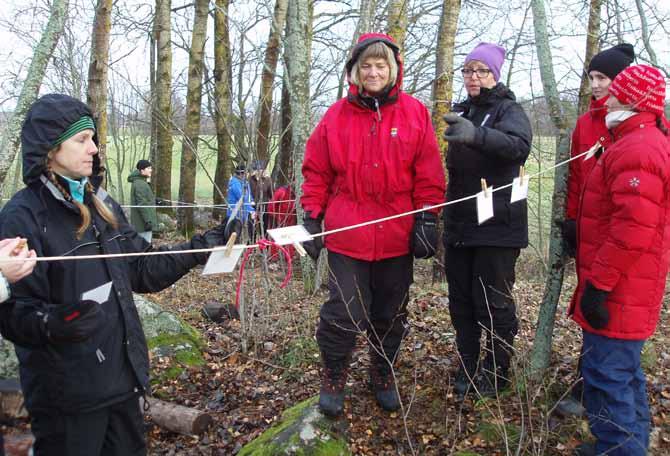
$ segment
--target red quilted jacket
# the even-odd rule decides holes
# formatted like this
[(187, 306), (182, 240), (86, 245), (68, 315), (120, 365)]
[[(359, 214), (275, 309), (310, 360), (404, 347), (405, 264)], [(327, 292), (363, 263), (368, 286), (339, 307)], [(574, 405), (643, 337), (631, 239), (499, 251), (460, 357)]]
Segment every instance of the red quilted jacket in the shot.
[[(389, 216), (444, 202), (445, 178), (439, 150), (429, 112), (420, 101), (400, 91), (402, 76), (402, 65), (398, 57), (399, 75), (388, 102), (375, 109), (360, 102), (356, 86), (351, 85), (348, 97), (341, 99), (330, 107), (308, 140), (302, 170), (304, 178), (301, 201), (303, 209), (314, 217), (323, 216), (325, 230), (331, 230)], [(326, 236), (325, 243), (328, 250), (366, 261), (374, 261), (408, 254), (410, 234), (413, 226), (413, 215)], [(389, 37), (376, 34), (362, 36), (358, 43), (366, 44), (375, 40), (390, 41)]]
[[(658, 321), (670, 258), (670, 140), (657, 128), (654, 114), (643, 112), (627, 120), (614, 129), (614, 142), (598, 160), (587, 178), (578, 215), (578, 238), (577, 269), (579, 282), (570, 306), (573, 319), (587, 331), (613, 338), (636, 340), (647, 339), (654, 331)], [(603, 330), (595, 330), (585, 321), (578, 304), (587, 280), (597, 288), (610, 292), (605, 304), (610, 312), (610, 321)]]
[[(605, 118), (607, 111), (605, 104), (608, 97), (606, 96), (598, 100), (592, 99), (589, 111), (579, 117), (572, 135), (571, 150), (571, 158), (588, 150), (598, 141), (607, 149), (611, 143), (611, 136), (606, 127)], [(570, 162), (569, 168), (568, 191), (566, 207), (566, 219), (576, 219), (579, 205), (579, 200), (585, 180), (596, 162), (595, 158), (584, 161), (581, 157)]]

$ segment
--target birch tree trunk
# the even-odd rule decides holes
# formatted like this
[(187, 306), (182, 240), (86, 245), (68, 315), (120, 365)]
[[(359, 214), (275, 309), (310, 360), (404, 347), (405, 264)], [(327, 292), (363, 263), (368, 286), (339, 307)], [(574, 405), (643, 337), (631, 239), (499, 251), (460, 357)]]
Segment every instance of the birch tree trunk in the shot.
[(602, 0), (590, 0), (588, 28), (587, 29), (586, 45), (584, 61), (584, 70), (582, 74), (579, 92), (578, 115), (580, 115), (587, 111), (590, 105), (591, 95), (590, 81), (588, 73), (588, 68), (592, 58), (598, 51), (599, 47), (600, 25), (600, 19)]
[[(287, 20), (287, 30), (284, 56), (288, 73), (288, 78), (291, 104), (292, 122), (293, 164), (293, 171), (295, 178), (295, 192), (299, 201), (302, 191), (302, 179), (301, 168), (304, 156), (304, 149), (311, 130), (310, 105), (310, 87), (309, 83), (310, 67), (309, 33), (311, 20), (310, 10), (307, 0), (289, 0)], [(314, 285), (314, 269), (312, 261), (309, 257), (302, 257), (302, 263), (303, 279), (306, 292), (312, 292)], [(302, 224), (303, 216), (302, 210), (298, 210), (298, 221)]]
[[(204, 48), (206, 36), (209, 5), (209, 0), (196, 0), (191, 45), (189, 56), (189, 62), (186, 103), (186, 118), (183, 137), (180, 167), (179, 196), (179, 201), (189, 203), (195, 203), (195, 189), (196, 171), (198, 166), (197, 151), (200, 129), (202, 95), (204, 63)], [(181, 232), (192, 233), (193, 229), (193, 207), (178, 211), (178, 226)]]
[(265, 57), (261, 80), (261, 88), (259, 104), (259, 118), (257, 130), (256, 149), (256, 158), (260, 160), (268, 161), (270, 156), (269, 145), (272, 132), (272, 112), (274, 83), (281, 42), (281, 34), (285, 27), (287, 10), (288, 4), (288, 0), (276, 0), (273, 19), (265, 53)]
[(107, 95), (110, 36), (111, 26), (112, 0), (98, 0), (95, 15), (92, 32), (92, 43), (88, 75), (87, 103), (91, 109), (96, 120), (99, 154), (101, 163), (106, 164), (106, 151), (108, 130), (107, 109)]
[(63, 32), (69, 4), (69, 0), (54, 0), (51, 7), (51, 14), (39, 42), (34, 50), (32, 59), (14, 111), (8, 120), (0, 142), (0, 182), (4, 183), (5, 179), (19, 148), (21, 125), (30, 106), (36, 99), (47, 67), (57, 44)]
[(151, 114), (155, 117), (157, 141), (157, 156), (156, 163), (153, 163), (154, 172), (155, 192), (157, 197), (167, 200), (171, 200), (171, 184), (172, 150), (173, 146), (172, 129), (171, 82), (172, 61), (171, 38), (171, 0), (156, 0), (155, 26), (157, 53), (155, 86), (156, 90), (156, 108)]
[[(436, 76), (433, 87), (433, 100), (432, 121), (440, 150), (444, 152), (445, 158), (443, 165), (446, 177), (448, 176), (446, 168), (446, 155), (448, 151), (448, 143), (443, 137), (444, 126), (443, 116), (450, 111), (453, 95), (453, 82), (455, 41), (461, 4), (461, 0), (444, 0), (438, 36), (436, 59)], [(433, 261), (432, 278), (435, 283), (446, 280), (444, 260), (443, 229), (443, 223), (438, 223), (438, 248)]]
[(407, 12), (408, 0), (389, 0), (388, 11), (388, 28), (387, 33), (395, 40), (402, 52), (404, 46), (404, 42), (407, 30), (408, 21), (407, 18)]
[[(215, 115), (217, 138), (217, 159), (213, 191), (213, 198), (214, 204), (225, 204), (226, 183), (229, 176), (231, 145), (232, 106), (231, 90), (232, 82), (228, 13), (229, 9), (229, 0), (216, 0), (215, 21), (214, 59), (215, 101)], [(226, 213), (225, 209), (216, 209), (213, 214), (218, 218)]]
[[(544, 371), (549, 365), (552, 346), (553, 331), (555, 320), (555, 315), (563, 281), (565, 255), (563, 250), (562, 235), (556, 222), (564, 220), (568, 165), (556, 168), (554, 182), (554, 192), (552, 204), (552, 220), (550, 237), (547, 280), (541, 305), (531, 357), (531, 369), (536, 379), (540, 379)], [(534, 23), (535, 40), (544, 94), (548, 104), (551, 119), (558, 132), (555, 161), (557, 163), (569, 158), (569, 134), (556, 84), (551, 51), (549, 41), (544, 0), (531, 0)]]
[(645, 49), (649, 55), (649, 59), (653, 66), (658, 67), (658, 60), (655, 52), (651, 45), (650, 38), (649, 29), (642, 2), (641, 0), (635, 0), (635, 2), (638, 12), (640, 18), (642, 39), (644, 44)]

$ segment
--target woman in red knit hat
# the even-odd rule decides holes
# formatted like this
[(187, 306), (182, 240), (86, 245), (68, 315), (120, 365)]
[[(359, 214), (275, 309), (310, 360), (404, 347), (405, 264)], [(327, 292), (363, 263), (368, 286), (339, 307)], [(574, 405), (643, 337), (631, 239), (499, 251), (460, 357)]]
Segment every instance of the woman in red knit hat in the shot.
[(645, 455), (649, 440), (650, 418), (645, 386), (645, 377), (640, 365), (640, 355), (645, 340), (654, 333), (659, 316), (670, 256), (670, 146), (664, 113), (665, 81), (658, 69), (644, 65), (636, 65), (623, 70), (614, 80), (609, 88), (606, 123), (615, 141), (600, 157), (587, 178), (578, 211), (577, 258), (578, 285), (570, 306), (571, 317), (583, 328), (584, 341), (581, 370), (584, 381), (584, 401), (592, 433), (596, 438), (596, 443), (583, 445), (578, 449), (578, 455), (601, 454), (628, 456)]

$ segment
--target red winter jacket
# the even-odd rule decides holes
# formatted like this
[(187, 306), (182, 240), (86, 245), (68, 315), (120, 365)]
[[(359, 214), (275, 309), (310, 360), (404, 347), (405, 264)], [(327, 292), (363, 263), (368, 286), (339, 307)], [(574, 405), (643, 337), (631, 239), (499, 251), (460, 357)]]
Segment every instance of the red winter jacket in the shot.
[[(348, 97), (340, 100), (330, 107), (308, 140), (302, 170), (304, 178), (301, 202), (303, 209), (314, 217), (324, 217), (324, 230), (331, 230), (389, 216), (444, 202), (445, 179), (439, 150), (428, 110), (420, 101), (400, 91), (402, 64), (396, 55), (399, 66), (397, 82), (386, 98), (376, 110), (362, 101), (356, 86), (350, 86)], [(407, 216), (326, 236), (325, 245), (328, 250), (366, 261), (374, 261), (408, 254), (414, 216)], [(376, 41), (382, 41), (394, 45), (389, 37), (377, 34), (362, 35), (352, 58), (356, 59), (364, 47)]]
[[(592, 98), (589, 111), (579, 117), (572, 135), (571, 150), (571, 158), (588, 150), (599, 140), (606, 150), (611, 145), (611, 136), (605, 124), (605, 118), (607, 111), (605, 103), (609, 97), (605, 96), (598, 100)], [(568, 191), (566, 209), (566, 219), (576, 219), (579, 205), (579, 199), (586, 179), (597, 160), (592, 158), (585, 161), (581, 158), (570, 162), (569, 168)]]
[[(577, 258), (578, 286), (572, 299), (570, 311), (574, 320), (589, 332), (618, 339), (643, 340), (653, 334), (658, 321), (670, 258), (670, 140), (656, 126), (655, 115), (643, 112), (625, 121), (614, 129), (614, 142), (598, 160), (586, 181), (578, 216), (578, 245)], [(583, 318), (579, 304), (586, 281), (590, 281), (598, 289), (610, 291), (605, 303), (611, 317), (608, 324), (603, 330), (594, 330)]]

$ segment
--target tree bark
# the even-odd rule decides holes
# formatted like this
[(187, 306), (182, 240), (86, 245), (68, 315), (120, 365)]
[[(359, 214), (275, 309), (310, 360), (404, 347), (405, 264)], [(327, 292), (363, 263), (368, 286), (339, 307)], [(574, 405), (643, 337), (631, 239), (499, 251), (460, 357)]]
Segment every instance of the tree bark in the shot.
[(49, 62), (56, 46), (63, 32), (69, 4), (69, 0), (54, 0), (51, 7), (51, 14), (39, 42), (34, 50), (32, 59), (14, 111), (8, 120), (5, 128), (5, 132), (0, 140), (0, 182), (4, 183), (5, 179), (18, 150), (22, 123), (29, 108), (36, 99)]
[(658, 67), (658, 60), (655, 52), (651, 44), (650, 39), (649, 30), (642, 2), (641, 0), (635, 0), (636, 5), (640, 19), (641, 25), (641, 30), (642, 38), (644, 45), (645, 49), (649, 55), (649, 59), (653, 66)]
[[(215, 96), (215, 115), (217, 138), (217, 159), (213, 191), (213, 198), (214, 204), (220, 205), (225, 203), (225, 192), (227, 188), (226, 182), (229, 176), (231, 143), (232, 107), (232, 99), (231, 95), (232, 79), (228, 18), (229, 0), (216, 0), (215, 21), (214, 62)], [(217, 218), (226, 213), (225, 209), (215, 209), (214, 214)]]
[(282, 82), (281, 115), (281, 131), (279, 151), (272, 174), (275, 183), (277, 187), (294, 182), (292, 156), (291, 105), (286, 70)]
[(586, 45), (584, 61), (584, 69), (582, 74), (579, 92), (578, 111), (578, 116), (586, 112), (589, 108), (591, 97), (591, 92), (590, 81), (588, 73), (588, 68), (592, 58), (598, 51), (599, 47), (600, 25), (600, 19), (602, 0), (590, 0), (588, 28), (587, 29)]
[[(189, 203), (195, 203), (195, 189), (196, 171), (198, 166), (197, 151), (200, 129), (204, 60), (204, 48), (206, 36), (209, 4), (209, 0), (196, 0), (192, 36), (191, 48), (189, 54), (189, 64), (186, 103), (186, 118), (183, 137), (180, 167), (179, 201)], [(181, 232), (191, 234), (193, 230), (193, 208), (186, 208), (178, 211), (178, 227)]]
[(101, 162), (106, 164), (106, 153), (108, 129), (107, 110), (107, 97), (109, 54), (112, 7), (113, 0), (98, 0), (93, 24), (91, 53), (88, 74), (87, 103), (91, 109), (96, 120), (98, 143), (98, 152)]
[(285, 27), (287, 10), (288, 4), (288, 0), (276, 0), (273, 19), (267, 44), (263, 69), (261, 79), (261, 88), (259, 104), (259, 118), (257, 130), (256, 149), (256, 158), (263, 161), (268, 162), (270, 156), (269, 145), (272, 132), (272, 112), (274, 83), (281, 42), (281, 34)]
[[(433, 88), (433, 102), (432, 121), (440, 150), (444, 152), (445, 158), (443, 162), (445, 176), (449, 175), (446, 169), (446, 155), (448, 151), (448, 143), (443, 137), (442, 132), (444, 128), (443, 116), (450, 111), (453, 95), (453, 82), (455, 41), (461, 5), (461, 0), (444, 0), (438, 35), (436, 62), (436, 76)], [(443, 223), (438, 223), (438, 248), (433, 263), (432, 276), (433, 282), (440, 282), (446, 279), (444, 260), (443, 229)]]
[[(350, 47), (347, 57), (351, 54), (351, 51), (356, 44), (360, 35), (371, 32), (374, 19), (374, 13), (376, 9), (376, 0), (360, 0), (359, 13), (359, 19)], [(337, 98), (338, 99), (342, 98), (344, 93), (347, 77), (346, 67), (343, 67), (339, 82)]]
[[(549, 269), (539, 316), (531, 357), (531, 370), (534, 378), (539, 379), (549, 365), (552, 346), (552, 341), (556, 310), (563, 282), (565, 254), (563, 250), (562, 235), (556, 222), (563, 220), (565, 211), (565, 202), (567, 190), (567, 166), (560, 166), (555, 170), (554, 185), (554, 192), (552, 204), (552, 217), (548, 263)], [(561, 162), (569, 157), (569, 148), (570, 138), (555, 80), (552, 57), (550, 49), (544, 0), (531, 0), (534, 23), (535, 38), (538, 58), (544, 94), (548, 104), (551, 119), (558, 132), (555, 162)]]
[(402, 52), (404, 46), (404, 42), (407, 31), (408, 20), (407, 19), (407, 14), (408, 0), (389, 0), (388, 11), (388, 28), (387, 33), (395, 40)]
[[(293, 171), (295, 178), (295, 191), (298, 201), (302, 192), (302, 176), (301, 171), (306, 143), (311, 130), (310, 87), (309, 83), (310, 69), (310, 46), (311, 40), (309, 34), (312, 19), (309, 6), (305, 0), (289, 0), (287, 23), (285, 61), (287, 69), (292, 113)], [(302, 268), (305, 290), (312, 293), (314, 286), (314, 269), (312, 260), (308, 257), (302, 257)], [(303, 211), (298, 209), (298, 220), (302, 224), (303, 216)]]
[(157, 156), (156, 163), (152, 163), (154, 170), (155, 193), (157, 197), (167, 200), (171, 200), (171, 177), (173, 141), (172, 134), (171, 74), (172, 69), (171, 26), (170, 18), (171, 10), (171, 0), (156, 0), (155, 27), (157, 51), (156, 74), (156, 110), (151, 113), (155, 117), (157, 140)]

